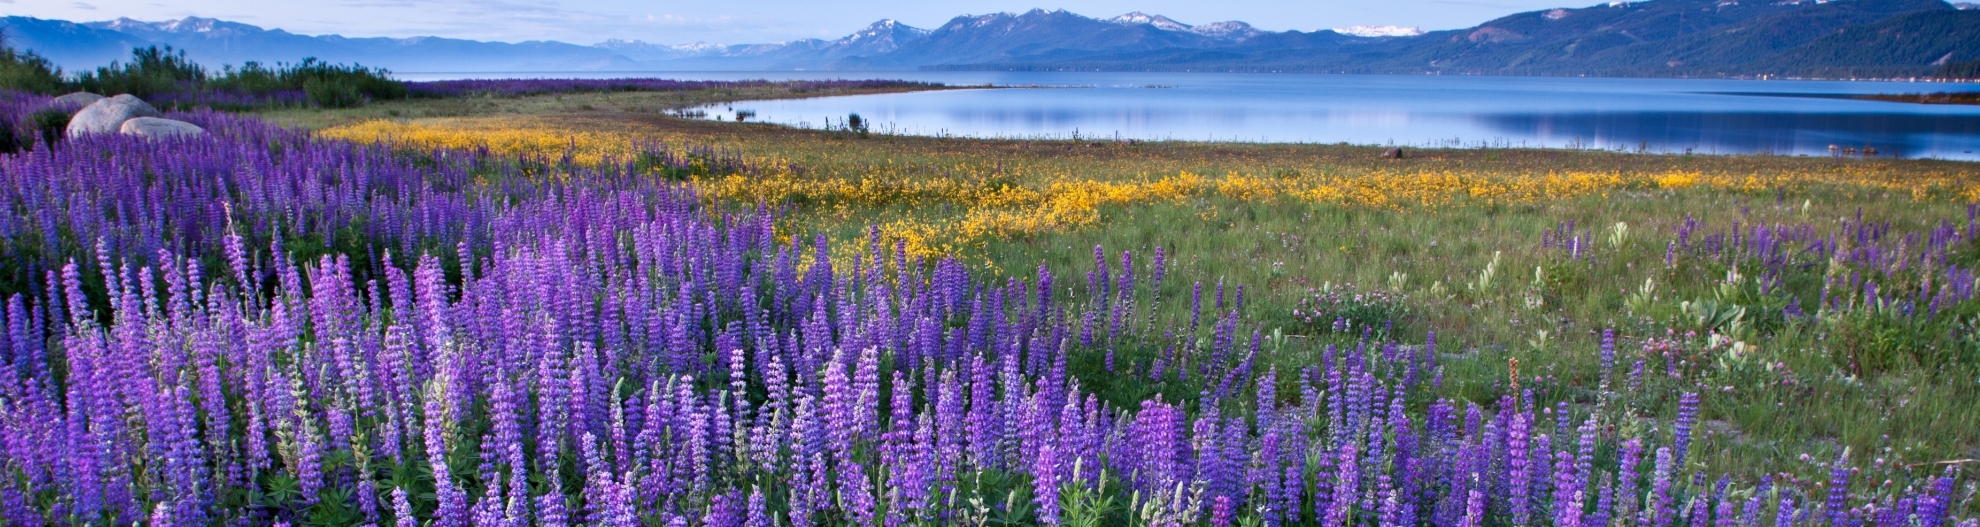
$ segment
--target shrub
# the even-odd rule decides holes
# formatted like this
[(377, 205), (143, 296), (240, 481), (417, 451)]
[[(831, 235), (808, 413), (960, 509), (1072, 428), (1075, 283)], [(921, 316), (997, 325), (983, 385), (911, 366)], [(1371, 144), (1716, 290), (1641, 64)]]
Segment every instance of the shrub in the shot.
[(1303, 297), (1293, 312), (1294, 318), (1319, 331), (1356, 332), (1371, 329), (1387, 332), (1393, 330), (1393, 325), (1405, 322), (1411, 311), (1401, 294), (1380, 290), (1362, 291), (1351, 284), (1332, 285), (1328, 284)]
[(130, 62), (112, 64), (81, 75), (73, 84), (75, 88), (107, 95), (130, 94), (146, 99), (163, 108), (207, 107), (232, 109), (307, 104), (335, 108), (359, 106), (371, 100), (402, 99), (409, 94), (405, 84), (389, 77), (389, 71), (361, 66), (324, 63), (312, 57), (295, 64), (278, 63), (271, 67), (251, 61), (239, 67), (227, 66), (217, 75), (210, 75), (203, 67), (188, 60), (183, 51), (176, 52), (170, 48), (147, 47), (134, 50)]
[(319, 79), (313, 78), (307, 80), (304, 85), (304, 91), (311, 103), (321, 107), (330, 108), (345, 108), (359, 106), (365, 101), (356, 86), (341, 79), (329, 78)]
[(208, 83), (208, 89), (266, 95), (286, 91), (304, 90), (312, 102), (328, 107), (343, 107), (361, 104), (367, 100), (405, 99), (409, 93), (405, 84), (390, 78), (388, 70), (370, 68), (355, 64), (349, 65), (324, 63), (311, 56), (296, 64), (277, 63), (272, 69), (252, 60), (237, 69), (228, 66), (221, 76)]
[(114, 62), (93, 72), (83, 72), (74, 84), (81, 90), (107, 95), (130, 94), (147, 100), (161, 94), (197, 89), (208, 79), (207, 70), (187, 59), (183, 51), (176, 52), (170, 47), (151, 46), (134, 49), (130, 63)]
[(35, 93), (52, 94), (61, 90), (63, 86), (60, 76), (60, 70), (56, 68), (46, 59), (31, 52), (19, 52), (6, 48), (0, 48), (0, 89), (9, 89)]
[[(326, 108), (342, 108), (360, 106), (372, 100), (404, 99), (408, 93), (404, 83), (391, 79), (388, 70), (370, 68), (359, 65), (330, 64), (311, 57), (295, 64), (278, 63), (271, 68), (250, 60), (238, 68), (226, 67), (221, 75), (212, 79), (201, 87), (202, 92), (239, 95), (248, 104), (280, 105), (304, 102)], [(294, 98), (299, 91), (301, 99)]]

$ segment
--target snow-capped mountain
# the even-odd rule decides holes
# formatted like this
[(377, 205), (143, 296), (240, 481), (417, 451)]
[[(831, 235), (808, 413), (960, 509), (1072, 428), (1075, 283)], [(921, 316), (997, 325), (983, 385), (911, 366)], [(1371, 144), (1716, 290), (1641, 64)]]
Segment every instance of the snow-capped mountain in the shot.
[(1930, 74), (1935, 65), (1980, 60), (1980, 10), (1939, 0), (1646, 0), (1518, 13), (1466, 29), (1429, 32), (1405, 26), (1356, 26), (1310, 32), (1260, 30), (1238, 20), (1194, 25), (1157, 14), (1133, 12), (1109, 18), (1092, 18), (1058, 9), (957, 16), (930, 31), (887, 18), (834, 40), (807, 39), (765, 44), (660, 43), (631, 39), (608, 40), (592, 45), (543, 42), (499, 43), (439, 38), (352, 38), (335, 35), (312, 36), (207, 18), (146, 22), (122, 18), (81, 24), (21, 17), (0, 18), (0, 25), (16, 47), (32, 48), (73, 72), (128, 57), (132, 46), (171, 45), (210, 67), (247, 61), (295, 61), (305, 57), (383, 67), (402, 72), (546, 72), (588, 70), (651, 71), (840, 69), (844, 70), (907, 69), (1269, 71), (1653, 76), (1846, 73), (1850, 76)]

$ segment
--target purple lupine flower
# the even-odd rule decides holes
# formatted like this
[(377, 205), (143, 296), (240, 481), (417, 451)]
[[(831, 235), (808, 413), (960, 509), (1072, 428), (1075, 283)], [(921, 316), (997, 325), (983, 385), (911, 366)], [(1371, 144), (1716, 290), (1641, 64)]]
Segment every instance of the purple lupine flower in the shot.
[(1601, 374), (1599, 383), (1605, 391), (1610, 381), (1615, 364), (1615, 332), (1613, 328), (1606, 328), (1603, 332), (1600, 346)]
[(550, 464), (545, 480), (551, 485), (548, 492), (536, 498), (537, 524), (548, 526), (565, 526), (570, 524), (568, 507), (560, 474), (560, 468), (554, 464)]
[(1195, 334), (1199, 326), (1202, 312), (1202, 282), (1195, 282), (1192, 287), (1192, 294), (1190, 311), (1191, 315), (1188, 333)]
[(1948, 467), (1944, 476), (1933, 479), (1929, 493), (1920, 502), (1917, 515), (1919, 519), (1920, 527), (1938, 527), (1943, 524), (1953, 495), (1955, 469)]
[(1479, 489), (1480, 483), (1476, 481), (1475, 473), (1472, 488), (1468, 491), (1465, 503), (1465, 513), (1460, 527), (1479, 527), (1484, 525), (1486, 509), (1486, 495)]
[(840, 484), (840, 506), (847, 518), (857, 525), (875, 525), (876, 504), (871, 483), (863, 467), (855, 463), (842, 464), (842, 471), (839, 476)]
[(1644, 513), (1649, 515), (1651, 525), (1657, 527), (1669, 527), (1675, 524), (1678, 512), (1674, 507), (1673, 483), (1674, 471), (1674, 459), (1670, 448), (1659, 448), (1656, 452), (1654, 470), (1652, 476), (1651, 504), (1646, 505)]
[(1040, 524), (1048, 525), (1059, 525), (1060, 521), (1058, 463), (1055, 445), (1046, 442), (1038, 451), (1036, 464), (1033, 473), (1033, 500), (1038, 505), (1037, 513)]
[(437, 380), (428, 387), (424, 409), (425, 422), (424, 431), (427, 458), (435, 483), (435, 493), (438, 506), (433, 517), (433, 525), (448, 527), (465, 527), (469, 513), (465, 493), (455, 485), (448, 467), (448, 450), (444, 439), (447, 432), (452, 426), (447, 415), (442, 411), (443, 387), (447, 384), (442, 380)]
[(1214, 497), (1209, 522), (1214, 527), (1231, 527), (1234, 514), (1233, 507), (1230, 497), (1221, 495)]
[(1565, 527), (1577, 527), (1582, 525), (1585, 493), (1583, 488), (1576, 487), (1579, 483), (1573, 454), (1566, 451), (1554, 452), (1554, 488), (1552, 510), (1554, 514), (1554, 525)]
[(1611, 480), (1604, 479), (1599, 486), (1594, 511), (1584, 518), (1583, 525), (1598, 527), (1610, 525), (1613, 515), (1615, 499), (1615, 489)]
[(1828, 487), (1829, 495), (1824, 509), (1829, 524), (1833, 527), (1844, 527), (1850, 511), (1846, 510), (1851, 470), (1847, 464), (1848, 454), (1847, 449), (1832, 465)]
[(766, 500), (760, 487), (752, 487), (748, 499), (746, 511), (743, 520), (742, 527), (773, 527), (776, 523), (774, 518), (767, 508)]
[(1698, 416), (1700, 397), (1697, 392), (1686, 392), (1681, 395), (1679, 404), (1678, 413), (1674, 427), (1674, 437), (1672, 449), (1674, 456), (1674, 464), (1682, 467), (1692, 439), (1692, 431)]
[(414, 514), (406, 493), (402, 487), (394, 487), (392, 493), (393, 509), (396, 527), (415, 527), (419, 525), (418, 519)]
[(1358, 475), (1360, 471), (1349, 468), (1358, 466), (1357, 457), (1357, 446), (1353, 441), (1340, 446), (1335, 466), (1339, 468), (1333, 487), (1329, 494), (1334, 497), (1332, 505), (1326, 513), (1324, 525), (1342, 525), (1350, 518), (1355, 505), (1352, 497), (1356, 495), (1359, 487)]
[(1639, 470), (1645, 448), (1640, 439), (1633, 438), (1623, 443), (1617, 470), (1617, 483), (1618, 489), (1616, 493), (1622, 500), (1617, 507), (1617, 517), (1627, 519), (1638, 516), (1641, 511), (1641, 495), (1638, 490)]
[(1530, 414), (1519, 413), (1512, 416), (1511, 425), (1508, 429), (1505, 450), (1507, 470), (1507, 500), (1511, 522), (1515, 525), (1527, 525), (1530, 517), (1529, 491), (1532, 475), (1528, 435), (1530, 426)]

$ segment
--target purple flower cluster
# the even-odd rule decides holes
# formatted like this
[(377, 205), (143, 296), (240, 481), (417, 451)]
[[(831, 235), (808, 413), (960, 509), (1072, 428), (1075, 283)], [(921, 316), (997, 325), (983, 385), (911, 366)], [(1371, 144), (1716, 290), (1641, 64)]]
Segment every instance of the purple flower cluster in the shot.
[[(676, 174), (751, 174), (758, 168), (731, 152), (644, 142), (629, 160), (577, 168), (566, 158), (500, 158), (483, 151), (407, 152), (380, 145), (325, 141), (306, 133), (210, 110), (168, 115), (203, 126), (207, 136), (156, 141), (119, 135), (102, 135), (65, 140), (60, 146), (0, 157), (0, 198), (8, 213), (0, 214), (0, 260), (27, 271), (0, 281), (0, 293), (28, 292), (41, 286), (41, 275), (72, 260), (103, 267), (98, 251), (144, 263), (163, 252), (218, 261), (224, 256), (221, 241), (228, 236), (241, 236), (248, 247), (269, 248), (280, 238), (284, 250), (306, 260), (331, 252), (388, 252), (402, 259), (425, 252), (450, 251), (463, 242), (474, 251), (489, 251), (498, 235), (534, 219), (519, 212), (596, 214), (681, 191), (665, 180)], [(244, 284), (271, 280), (264, 267), (258, 273), (237, 276)], [(541, 177), (546, 170), (569, 171), (576, 179)], [(368, 257), (357, 264), (364, 273), (372, 271)]]
[(38, 122), (42, 113), (52, 109), (71, 112), (78, 108), (66, 108), (56, 109), (51, 106), (54, 98), (37, 94), (10, 90), (0, 89), (0, 153), (9, 153), (36, 148), (36, 144), (50, 142), (58, 137), (49, 136), (50, 132), (59, 133), (60, 129), (44, 128), (44, 123)]
[[(1669, 247), (1667, 261), (1673, 264), (1688, 263), (1737, 270), (1750, 276), (1761, 295), (1786, 295), (1790, 302), (1781, 309), (1784, 318), (1808, 317), (1818, 310), (1838, 313), (1863, 312), (1908, 319), (1934, 319), (1947, 309), (1975, 299), (1980, 285), (1969, 254), (1980, 240), (1980, 226), (1971, 207), (1964, 226), (1948, 219), (1919, 231), (1901, 231), (1889, 223), (1864, 220), (1860, 213), (1834, 226), (1735, 223), (1720, 232), (1706, 232), (1703, 223), (1687, 217)], [(1819, 290), (1797, 291), (1789, 287), (1795, 283), (1819, 283)], [(1801, 307), (1804, 300), (1812, 307)]]
[(405, 83), (412, 96), (431, 98), (478, 96), (512, 97), (540, 95), (610, 92), (646, 92), (749, 88), (771, 86), (784, 86), (797, 91), (922, 87), (937, 86), (928, 83), (894, 80), (832, 80), (786, 81), (753, 80), (733, 81), (696, 81), (650, 78), (580, 79), (538, 78), (534, 79), (477, 79), (434, 81), (414, 81)]

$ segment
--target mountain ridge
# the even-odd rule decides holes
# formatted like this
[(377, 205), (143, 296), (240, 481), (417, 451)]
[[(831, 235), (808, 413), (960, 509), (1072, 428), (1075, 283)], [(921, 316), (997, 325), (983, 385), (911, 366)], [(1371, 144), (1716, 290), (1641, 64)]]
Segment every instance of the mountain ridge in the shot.
[(1939, 0), (1652, 0), (1522, 12), (1463, 29), (1426, 32), (1397, 26), (1359, 26), (1311, 31), (1264, 31), (1238, 20), (1191, 25), (1164, 16), (1136, 11), (1105, 19), (1047, 9), (958, 16), (933, 29), (921, 29), (886, 18), (836, 40), (804, 39), (772, 44), (659, 44), (618, 38), (587, 46), (554, 41), (488, 42), (427, 36), (410, 38), (313, 36), (198, 16), (152, 23), (124, 18), (84, 23), (6, 16), (0, 23), (13, 42), (48, 57), (74, 72), (126, 58), (131, 47), (162, 44), (186, 51), (191, 60), (212, 66), (250, 61), (291, 62), (307, 57), (415, 72), (644, 71), (729, 70), (916, 70), (1257, 71), (1472, 75), (1585, 75), (1641, 77), (1863, 76), (1898, 77), (1928, 75), (1939, 65), (1980, 60), (1980, 10)]

